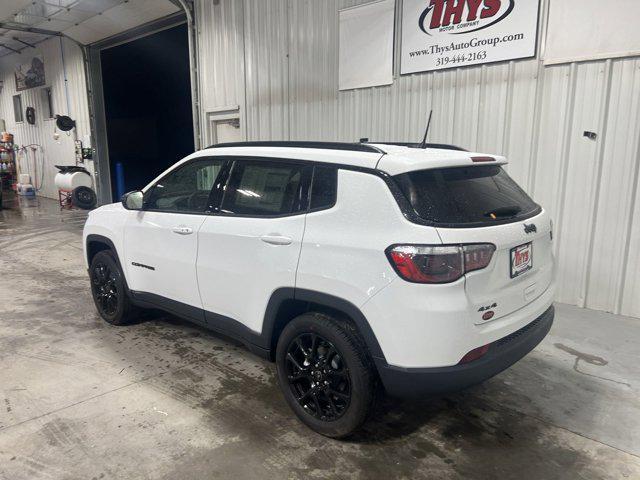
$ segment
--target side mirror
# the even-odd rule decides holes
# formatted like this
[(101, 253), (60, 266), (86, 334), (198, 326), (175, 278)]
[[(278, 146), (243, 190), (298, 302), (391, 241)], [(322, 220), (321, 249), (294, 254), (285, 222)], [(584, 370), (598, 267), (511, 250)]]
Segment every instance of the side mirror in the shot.
[(121, 201), (125, 209), (130, 210), (142, 210), (144, 202), (144, 196), (142, 191), (138, 190), (139, 191), (133, 191), (126, 193), (121, 197)]

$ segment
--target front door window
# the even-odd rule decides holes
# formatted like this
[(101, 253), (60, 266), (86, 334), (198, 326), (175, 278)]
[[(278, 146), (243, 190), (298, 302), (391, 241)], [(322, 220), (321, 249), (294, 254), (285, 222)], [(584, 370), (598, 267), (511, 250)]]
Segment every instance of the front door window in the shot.
[(145, 196), (145, 210), (182, 213), (204, 213), (210, 209), (210, 194), (216, 179), (221, 171), (225, 161), (220, 159), (205, 159), (191, 162), (174, 170), (164, 177), (151, 188)]

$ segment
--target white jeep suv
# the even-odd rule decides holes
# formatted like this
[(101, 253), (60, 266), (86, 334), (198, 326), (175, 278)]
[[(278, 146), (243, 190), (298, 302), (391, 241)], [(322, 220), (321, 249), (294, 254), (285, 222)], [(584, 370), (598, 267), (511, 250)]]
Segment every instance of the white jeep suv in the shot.
[(218, 145), (196, 152), (179, 162), (140, 191), (128, 192), (119, 203), (106, 205), (91, 212), (84, 228), (84, 248), (96, 307), (107, 323), (126, 324), (140, 307), (161, 309), (243, 342), (252, 352), (276, 362), (280, 386), (291, 408), (306, 425), (326, 436), (345, 437), (360, 426), (371, 411), (379, 386), (395, 396), (420, 396), (448, 392), (481, 382), (508, 367), (530, 352), (545, 336), (553, 323), (554, 270), (551, 218), (504, 172), (505, 157), (472, 153), (451, 146), (399, 144), (294, 142), (252, 142)]

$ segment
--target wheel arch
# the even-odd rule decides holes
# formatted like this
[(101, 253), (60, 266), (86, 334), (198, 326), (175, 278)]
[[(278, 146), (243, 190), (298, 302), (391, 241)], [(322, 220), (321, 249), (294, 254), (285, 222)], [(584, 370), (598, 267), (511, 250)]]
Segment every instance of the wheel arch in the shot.
[(87, 264), (89, 267), (94, 256), (101, 251), (108, 250), (112, 251), (116, 261), (122, 272), (124, 273), (124, 269), (122, 267), (117, 250), (113, 242), (109, 238), (102, 235), (94, 234), (88, 234), (86, 240), (86, 248)]
[(311, 311), (319, 311), (344, 320), (350, 321), (362, 338), (369, 352), (374, 359), (384, 359), (384, 355), (375, 335), (366, 318), (357, 306), (342, 298), (321, 292), (296, 288), (282, 288), (274, 291), (270, 299), (265, 314), (262, 337), (265, 343), (264, 347), (268, 349), (273, 360), (278, 339), (285, 326), (294, 318), (303, 313)]

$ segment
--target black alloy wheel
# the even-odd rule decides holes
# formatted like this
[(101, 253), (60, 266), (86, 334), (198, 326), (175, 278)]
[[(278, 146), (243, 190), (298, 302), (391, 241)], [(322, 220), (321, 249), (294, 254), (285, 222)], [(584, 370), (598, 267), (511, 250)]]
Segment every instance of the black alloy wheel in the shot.
[(306, 411), (319, 420), (332, 421), (341, 417), (349, 406), (351, 399), (351, 382), (349, 372), (340, 353), (334, 345), (323, 337), (315, 333), (304, 333), (297, 336), (288, 346), (286, 357), (286, 367), (289, 386), (299, 405)]
[(129, 323), (137, 317), (138, 310), (130, 301), (125, 279), (116, 256), (109, 250), (104, 250), (99, 252), (92, 258), (89, 269), (89, 273), (92, 295), (99, 314), (107, 322), (114, 325), (123, 325)]
[(374, 410), (379, 391), (376, 372), (363, 341), (354, 325), (345, 320), (333, 317), (323, 313), (310, 311), (302, 314), (287, 323), (278, 337), (275, 359), (279, 385), (289, 406), (303, 423), (316, 432), (331, 438), (345, 438), (359, 429)]
[(103, 316), (111, 317), (115, 315), (118, 309), (118, 298), (121, 293), (118, 289), (116, 272), (112, 271), (111, 267), (105, 262), (98, 262), (93, 266), (91, 276), (92, 288), (98, 309)]

